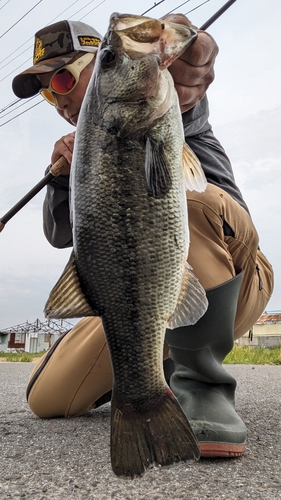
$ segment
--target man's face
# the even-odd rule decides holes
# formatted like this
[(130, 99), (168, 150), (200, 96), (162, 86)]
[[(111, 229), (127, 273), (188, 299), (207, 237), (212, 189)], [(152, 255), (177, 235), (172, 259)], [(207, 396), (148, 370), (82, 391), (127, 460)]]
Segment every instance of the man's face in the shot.
[[(53, 92), (54, 97), (56, 102), (55, 107), (59, 115), (63, 117), (66, 121), (72, 125), (76, 126), (82, 102), (94, 68), (94, 62), (89, 63), (81, 73), (78, 83), (72, 91), (65, 95), (57, 94)], [(52, 75), (53, 77), (54, 71), (53, 73), (43, 74), (37, 75), (44, 88), (48, 88)]]

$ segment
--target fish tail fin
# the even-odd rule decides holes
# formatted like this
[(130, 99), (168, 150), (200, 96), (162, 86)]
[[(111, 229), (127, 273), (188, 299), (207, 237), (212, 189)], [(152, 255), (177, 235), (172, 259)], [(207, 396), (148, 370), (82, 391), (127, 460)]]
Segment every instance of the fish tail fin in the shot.
[(167, 465), (181, 461), (200, 458), (200, 451), (197, 440), (186, 417), (171, 390), (167, 387), (164, 393), (155, 405), (147, 411), (136, 410), (130, 405), (119, 405), (113, 394), (111, 406), (111, 462), (113, 471), (116, 475), (132, 477), (142, 475), (151, 464)]

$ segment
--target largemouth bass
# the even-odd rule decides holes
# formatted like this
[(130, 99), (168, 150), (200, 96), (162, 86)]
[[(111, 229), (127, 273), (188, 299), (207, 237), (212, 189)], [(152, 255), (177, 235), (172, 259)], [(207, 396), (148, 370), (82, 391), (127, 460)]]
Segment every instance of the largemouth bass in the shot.
[(163, 373), (163, 350), (165, 329), (196, 323), (206, 310), (207, 302), (204, 291), (187, 264), (189, 238), (185, 189), (204, 191), (207, 183), (199, 162), (185, 143), (178, 99), (168, 67), (196, 38), (196, 31), (186, 27), (140, 16), (122, 15), (116, 13), (111, 16), (108, 30), (99, 49), (94, 71), (79, 116), (70, 181), (73, 234), (73, 254), (62, 276), (51, 292), (45, 311), (46, 317), (63, 318), (97, 315), (101, 317), (109, 347), (114, 375), (114, 382), (111, 406), (111, 464), (116, 475), (139, 476), (153, 463), (164, 465), (191, 458), (199, 459), (199, 447), (192, 430), (176, 399), (166, 383)]

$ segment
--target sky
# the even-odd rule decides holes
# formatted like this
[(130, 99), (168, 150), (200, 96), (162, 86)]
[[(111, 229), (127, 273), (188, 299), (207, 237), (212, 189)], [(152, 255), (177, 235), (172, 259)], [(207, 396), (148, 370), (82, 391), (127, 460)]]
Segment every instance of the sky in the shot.
[[(210, 120), (215, 134), (222, 144), (231, 159), (237, 183), (249, 208), (260, 238), (260, 246), (273, 266), (275, 274), (275, 290), (266, 310), (271, 311), (281, 310), (280, 218), (281, 156), (281, 66), (280, 62), (281, 46), (280, 30), (281, 8), (280, 0), (238, 0), (208, 30), (218, 43), (220, 49), (215, 66), (215, 79), (208, 91), (210, 107)], [(34, 33), (48, 24), (65, 19), (81, 20), (92, 25), (103, 35), (106, 31), (110, 14), (115, 11), (134, 14), (140, 14), (157, 4), (148, 15), (158, 18), (170, 11), (186, 13), (202, 4), (204, 0), (177, 1), (165, 0), (159, 3), (149, 0), (142, 0), (140, 9), (140, 2), (105, 0), (56, 1), (52, 0), (0, 0), (0, 218), (32, 188), (42, 178), (49, 163), (54, 144), (60, 137), (75, 130), (56, 114), (55, 109), (39, 97), (29, 102), (22, 100), (13, 107), (6, 107), (17, 99), (10, 88), (14, 75), (32, 65)], [(34, 322), (37, 318), (44, 322), (44, 306), (50, 292), (68, 260), (70, 249), (59, 250), (52, 247), (45, 239), (42, 228), (42, 207), (45, 191), (44, 189), (7, 223), (0, 236), (0, 330), (26, 321)], [(198, 28), (224, 4), (224, 0), (210, 0), (187, 15)]]

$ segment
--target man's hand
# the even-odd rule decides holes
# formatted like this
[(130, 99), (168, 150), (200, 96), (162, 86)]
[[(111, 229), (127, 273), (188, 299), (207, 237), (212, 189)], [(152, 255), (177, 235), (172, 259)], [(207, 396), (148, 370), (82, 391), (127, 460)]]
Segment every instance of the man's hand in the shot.
[[(71, 164), (73, 151), (74, 146), (75, 132), (72, 132), (65, 136), (64, 136), (55, 143), (54, 150), (51, 157), (51, 161), (52, 165), (62, 156), (64, 156), (68, 162), (68, 163)], [(69, 175), (70, 171), (70, 165), (68, 167), (65, 167), (62, 171), (61, 175)]]
[[(177, 59), (174, 62), (169, 68), (170, 72), (173, 77), (179, 100), (182, 113), (192, 108), (197, 102), (203, 98), (209, 86), (214, 79), (214, 65), (215, 59), (218, 53), (218, 47), (214, 39), (204, 31), (197, 30), (198, 36), (194, 43)], [(189, 20), (182, 14), (168, 14), (162, 18), (168, 21), (194, 28)]]

